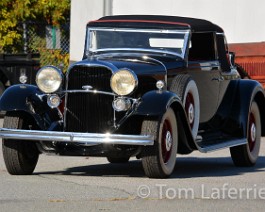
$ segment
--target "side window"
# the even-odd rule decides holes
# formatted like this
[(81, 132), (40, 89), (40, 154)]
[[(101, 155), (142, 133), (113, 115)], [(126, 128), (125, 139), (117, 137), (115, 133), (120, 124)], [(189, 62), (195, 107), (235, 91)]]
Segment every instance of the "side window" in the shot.
[(228, 49), (225, 37), (223, 34), (217, 34), (217, 44), (218, 54), (218, 58), (221, 64), (221, 69), (224, 71), (230, 71), (230, 65), (228, 59)]
[(189, 52), (189, 60), (216, 60), (215, 45), (214, 33), (210, 32), (212, 33), (192, 33), (191, 42)]

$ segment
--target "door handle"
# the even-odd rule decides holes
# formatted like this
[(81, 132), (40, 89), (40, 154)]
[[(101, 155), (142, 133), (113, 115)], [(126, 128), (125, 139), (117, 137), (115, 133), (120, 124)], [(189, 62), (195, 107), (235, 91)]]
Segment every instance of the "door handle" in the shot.
[(216, 77), (212, 78), (212, 81), (218, 81), (219, 82), (224, 80), (224, 78), (222, 77)]

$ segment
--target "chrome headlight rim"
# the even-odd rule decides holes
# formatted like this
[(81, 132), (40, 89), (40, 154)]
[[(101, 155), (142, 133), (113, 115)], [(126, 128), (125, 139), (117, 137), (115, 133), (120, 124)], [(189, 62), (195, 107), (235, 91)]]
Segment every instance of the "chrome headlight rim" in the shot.
[[(36, 80), (35, 80), (38, 87), (43, 93), (47, 93), (48, 94), (56, 92), (61, 89), (61, 87), (63, 83), (63, 75), (62, 71), (58, 68), (54, 66), (49, 65), (43, 67), (37, 72), (36, 76)], [(54, 72), (52, 73), (56, 75), (51, 78), (53, 79), (49, 78), (49, 73), (47, 72)], [(45, 85), (45, 80), (46, 82), (49, 80), (54, 83), (47, 84), (50, 86)], [(47, 77), (47, 79), (44, 78)], [(51, 77), (51, 74), (50, 75)], [(55, 79), (57, 80), (54, 80)]]
[[(138, 86), (138, 78), (136, 74), (130, 69), (126, 68), (122, 68), (120, 69), (114, 73), (113, 74), (111, 77), (110, 81), (110, 85), (112, 90), (116, 95), (121, 96), (126, 96), (131, 94), (135, 91)], [(126, 92), (122, 92), (116, 88), (113, 84), (113, 81), (117, 75), (121, 73), (122, 72), (124, 72), (128, 74), (132, 77), (133, 81), (132, 80), (133, 84), (133, 87)]]

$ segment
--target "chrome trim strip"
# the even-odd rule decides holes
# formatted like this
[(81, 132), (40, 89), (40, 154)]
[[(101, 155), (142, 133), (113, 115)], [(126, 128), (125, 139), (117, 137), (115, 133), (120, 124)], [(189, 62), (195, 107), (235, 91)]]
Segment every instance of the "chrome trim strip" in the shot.
[(87, 89), (83, 90), (65, 90), (60, 93), (87, 93), (102, 94), (114, 96), (118, 96), (115, 94), (110, 92), (106, 92), (97, 90), (90, 90)]
[(185, 33), (184, 40), (185, 42), (184, 43), (183, 50), (181, 55), (184, 60), (185, 58), (185, 56), (187, 52), (187, 48), (189, 44), (190, 39), (189, 39), (191, 35), (191, 31), (189, 30), (188, 29), (188, 33)]
[(157, 53), (166, 54), (177, 56), (182, 58), (183, 60), (183, 54), (180, 54), (173, 52), (165, 50), (148, 49), (140, 48), (102, 48), (104, 49), (92, 50), (94, 51), (90, 50), (89, 52), (94, 53), (102, 52), (119, 51), (127, 51), (131, 52), (134, 51), (149, 52), (153, 53), (153, 52)]
[(145, 146), (154, 144), (154, 137), (150, 135), (133, 135), (111, 134), (88, 133), (66, 132), (51, 131), (29, 130), (22, 130), (14, 129), (0, 128), (0, 137), (6, 139), (15, 139), (35, 141), (50, 141), (70, 143), (83, 143), (87, 145), (108, 144), (136, 145), (141, 145)]

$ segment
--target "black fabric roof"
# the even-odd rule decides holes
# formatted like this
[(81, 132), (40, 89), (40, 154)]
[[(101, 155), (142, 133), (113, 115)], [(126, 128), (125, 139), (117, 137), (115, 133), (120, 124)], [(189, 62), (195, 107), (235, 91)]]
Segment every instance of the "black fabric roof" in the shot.
[(184, 17), (171, 16), (153, 15), (119, 15), (115, 16), (106, 16), (99, 19), (88, 23), (88, 26), (114, 27), (119, 27), (146, 28), (179, 29), (190, 29), (194, 32), (200, 32), (213, 31), (223, 33), (223, 31), (221, 27), (206, 20)]

